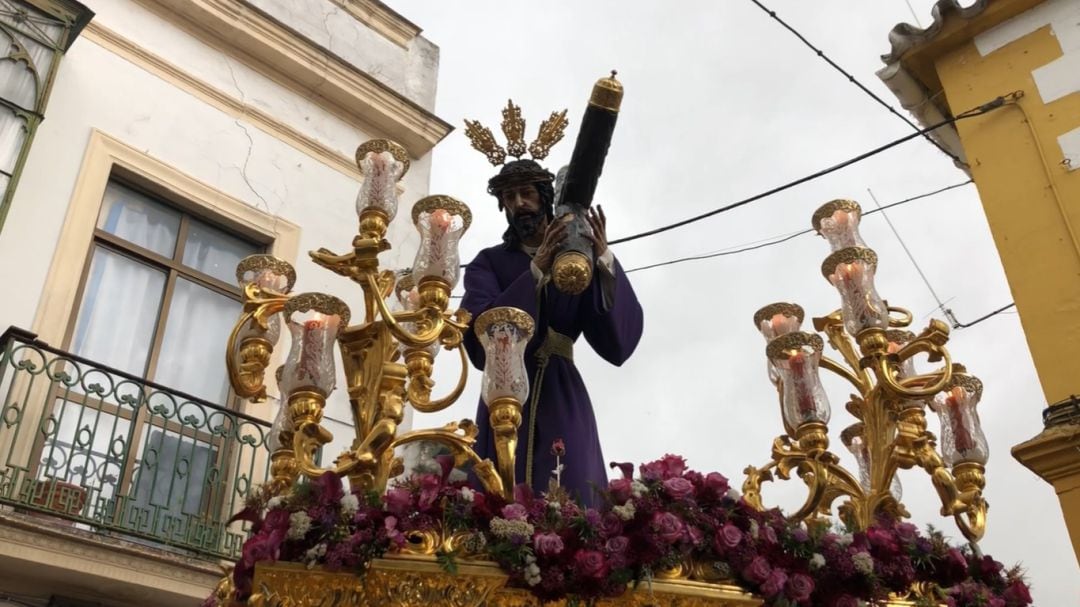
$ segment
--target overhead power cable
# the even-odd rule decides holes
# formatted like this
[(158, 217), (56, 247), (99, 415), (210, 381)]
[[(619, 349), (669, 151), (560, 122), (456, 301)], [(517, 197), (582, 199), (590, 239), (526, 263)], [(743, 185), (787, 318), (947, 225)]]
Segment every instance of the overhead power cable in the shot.
[(817, 179), (859, 162), (918, 137), (923, 134), (964, 119), (982, 115), (997, 109), (1014, 100), (1016, 92), (996, 98), (979, 106), (900, 138), (872, 149), (842, 162), (744, 199), (674, 223), (629, 236), (609, 241), (610, 245), (625, 243), (658, 234), (694, 223), (713, 216), (738, 208), (794, 187)]
[[(845, 77), (852, 84), (862, 91), (876, 102), (917, 131), (921, 128), (918, 125), (864, 85), (860, 81), (830, 58), (820, 49), (813, 44), (796, 29), (777, 15), (776, 11), (770, 9), (758, 0), (750, 0), (757, 6), (786, 29), (830, 66)], [(935, 140), (927, 133), (921, 133), (924, 138), (959, 164), (964, 164), (957, 155), (948, 150)]]
[[(808, 228), (803, 230), (785, 235), (780, 235), (764, 241), (760, 241), (756, 244), (680, 258), (670, 260), (633, 268), (625, 271), (629, 274), (634, 272), (682, 263), (738, 254), (773, 246), (786, 242), (800, 236), (814, 232), (813, 228)], [(898, 201), (864, 212), (863, 216), (871, 215), (903, 204), (937, 195), (972, 183), (971, 179)]]
[[(944, 304), (931, 284), (929, 280), (899, 232), (886, 213), (882, 212), (882, 216), (891, 230), (932, 296), (938, 305), (936, 309), (943, 310), (951, 320), (951, 310), (946, 309)], [(875, 205), (880, 211), (880, 204), (871, 189), (867, 188), (868, 194)]]
[(1015, 302), (1013, 302), (995, 310), (969, 323), (960, 323), (953, 317), (950, 318), (953, 329), (963, 329), (972, 327), (988, 319), (1005, 312), (1015, 306)]

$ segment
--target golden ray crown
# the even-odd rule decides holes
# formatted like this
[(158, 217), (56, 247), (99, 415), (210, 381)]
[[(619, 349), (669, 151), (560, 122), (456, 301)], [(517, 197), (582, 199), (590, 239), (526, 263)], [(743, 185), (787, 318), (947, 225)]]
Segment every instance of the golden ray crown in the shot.
[(475, 120), (465, 120), (466, 129), (465, 133), (469, 138), (473, 148), (485, 155), (489, 162), (495, 167), (504, 164), (508, 155), (520, 160), (527, 150), (533, 159), (539, 161), (547, 157), (551, 148), (562, 139), (568, 122), (565, 109), (560, 112), (552, 112), (549, 118), (541, 123), (537, 138), (526, 147), (524, 138), (526, 123), (521, 114), (521, 108), (508, 99), (508, 104), (502, 111), (503, 119), (501, 125), (502, 130), (507, 139), (507, 145), (504, 149), (496, 140), (491, 130)]

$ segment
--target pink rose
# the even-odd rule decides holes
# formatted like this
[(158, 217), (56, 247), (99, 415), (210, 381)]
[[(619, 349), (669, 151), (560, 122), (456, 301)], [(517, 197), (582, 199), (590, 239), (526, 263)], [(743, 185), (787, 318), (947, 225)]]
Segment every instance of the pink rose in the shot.
[(891, 555), (895, 554), (899, 552), (899, 548), (893, 536), (889, 531), (880, 528), (872, 527), (866, 530), (866, 535), (867, 539), (871, 545), (877, 548), (886, 554)]
[(719, 529), (716, 535), (716, 542), (718, 546), (727, 549), (732, 549), (738, 546), (743, 538), (743, 532), (730, 522)]
[(781, 594), (787, 581), (787, 575), (782, 569), (776, 568), (771, 571), (767, 579), (761, 586), (761, 592), (767, 598), (775, 597)]
[(609, 484), (609, 491), (613, 505), (623, 505), (632, 497), (632, 481), (627, 478), (613, 480)]
[(603, 516), (600, 527), (602, 535), (606, 537), (611, 537), (621, 534), (623, 530), (623, 522), (617, 515), (612, 512), (609, 512)]
[(677, 500), (686, 498), (692, 495), (694, 490), (693, 484), (684, 478), (680, 477), (668, 478), (663, 483), (663, 489), (670, 497)]
[(787, 597), (798, 602), (809, 600), (815, 586), (813, 579), (808, 575), (801, 573), (796, 573), (789, 577), (785, 589)]
[(775, 530), (770, 524), (764, 524), (761, 529), (761, 534), (767, 544), (774, 545), (778, 543), (777, 535)]
[(578, 550), (574, 557), (575, 565), (579, 574), (585, 577), (596, 579), (602, 579), (606, 577), (609, 571), (609, 566), (607, 561), (602, 552), (590, 550)]
[(406, 540), (402, 532), (397, 529), (397, 519), (393, 516), (388, 516), (384, 521), (384, 527), (388, 539), (399, 548), (404, 546)]
[(622, 555), (628, 549), (630, 542), (628, 537), (619, 535), (608, 539), (605, 545), (605, 549), (610, 556)]
[(687, 469), (685, 460), (681, 457), (669, 454), (661, 459), (641, 466), (641, 472), (643, 477), (647, 480), (664, 480), (676, 477), (682, 476)]
[(519, 520), (523, 521), (527, 520), (528, 511), (524, 505), (515, 503), (503, 507), (501, 511), (502, 517), (508, 520)]
[(704, 480), (704, 488), (717, 496), (721, 496), (726, 495), (730, 488), (727, 478), (716, 472), (712, 472), (707, 475)]
[(745, 567), (742, 572), (743, 577), (752, 583), (757, 584), (762, 584), (768, 579), (772, 569), (765, 557), (759, 556), (753, 559), (750, 564)]
[(915, 541), (917, 537), (918, 529), (915, 525), (905, 522), (896, 524), (895, 535), (902, 541), (908, 543)]
[(681, 520), (674, 514), (667, 512), (655, 512), (650, 522), (650, 527), (660, 540), (668, 544), (673, 544), (677, 542), (682, 538), (684, 530), (684, 526)]
[(387, 510), (393, 514), (398, 515), (403, 515), (408, 514), (411, 509), (411, 494), (407, 489), (401, 488), (395, 488), (388, 491), (384, 496), (384, 500)]
[(557, 555), (563, 550), (564, 546), (562, 538), (558, 535), (553, 533), (542, 533), (534, 535), (533, 542), (537, 554), (547, 556)]
[(997, 597), (991, 597), (988, 604), (988, 607), (1006, 607), (1006, 603), (1004, 599)]

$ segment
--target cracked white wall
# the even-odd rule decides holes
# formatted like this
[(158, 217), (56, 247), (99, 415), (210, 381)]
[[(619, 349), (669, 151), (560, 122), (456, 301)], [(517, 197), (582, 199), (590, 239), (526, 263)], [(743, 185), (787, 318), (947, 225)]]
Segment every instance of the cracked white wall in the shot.
[[(344, 279), (313, 265), (305, 252), (322, 247), (342, 252), (349, 248), (357, 223), (354, 204), (359, 181), (241, 117), (236, 118), (141, 65), (84, 36), (75, 42), (61, 65), (44, 122), (39, 130), (0, 240), (0, 280), (6, 287), (0, 302), (0, 325), (31, 327), (92, 128), (103, 132), (224, 193), (302, 227), (296, 291), (325, 291), (357, 306), (360, 290)], [(95, 22), (168, 61), (196, 79), (242, 103), (247, 104), (350, 159), (359, 143), (372, 137), (320, 107), (311, 95), (298, 94), (246, 65), (242, 58), (227, 56), (130, 0), (96, 0), (87, 2), (96, 13)], [(430, 154), (414, 162), (405, 180), (399, 215), (388, 235), (396, 248), (382, 256), (385, 267), (397, 268), (410, 265), (418, 240), (409, 218), (412, 203), (429, 192)], [(405, 49), (399, 49), (397, 63), (385, 60), (382, 79), (431, 106), (434, 99), (434, 63), (424, 70), (408, 70)], [(387, 51), (372, 41), (375, 34), (350, 16), (350, 22), (326, 21), (337, 29), (359, 31), (348, 47), (357, 53), (381, 57)], [(327, 417), (349, 419), (343, 389), (338, 390)], [(348, 430), (340, 424), (329, 424), (342, 445)], [(334, 5), (324, 0), (307, 4)]]

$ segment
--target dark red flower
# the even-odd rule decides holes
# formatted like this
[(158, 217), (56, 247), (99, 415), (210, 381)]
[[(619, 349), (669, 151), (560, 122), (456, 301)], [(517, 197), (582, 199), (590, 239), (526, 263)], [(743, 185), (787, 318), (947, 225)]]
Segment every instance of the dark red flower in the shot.
[(558, 438), (553, 441), (551, 451), (552, 455), (557, 457), (561, 457), (565, 456), (566, 452), (565, 446), (564, 442), (562, 438)]
[(584, 577), (595, 579), (602, 579), (606, 577), (610, 569), (608, 562), (602, 552), (591, 550), (580, 550), (576, 552), (574, 561), (578, 574)]
[(558, 535), (554, 533), (539, 533), (534, 536), (533, 543), (535, 549), (538, 555), (547, 556), (553, 556), (562, 552), (564, 545), (562, 538)]
[(789, 577), (785, 589), (786, 596), (796, 602), (807, 601), (810, 597), (814, 590), (815, 586), (814, 580), (808, 575), (801, 573), (796, 573)]
[(1032, 603), (1032, 598), (1028, 586), (1021, 580), (1017, 579), (1012, 581), (1003, 593), (1003, 597), (1011, 607), (1014, 606), (1028, 605)]
[(623, 505), (632, 497), (632, 481), (627, 478), (623, 478), (610, 481), (608, 489), (610, 498), (614, 505)]
[(788, 576), (781, 568), (774, 568), (769, 574), (766, 580), (761, 586), (761, 592), (766, 598), (770, 598), (778, 596), (783, 592)]
[(743, 577), (752, 583), (757, 584), (762, 584), (769, 579), (772, 569), (765, 557), (759, 556), (753, 559), (748, 566), (745, 567), (742, 572)]
[(683, 537), (684, 529), (684, 525), (677, 515), (667, 512), (655, 512), (650, 522), (650, 528), (662, 542), (669, 544), (673, 544), (679, 541)]
[(679, 500), (691, 497), (694, 491), (694, 487), (692, 483), (684, 478), (680, 477), (674, 477), (663, 481), (662, 485), (665, 493), (673, 499)]
[(743, 532), (733, 524), (727, 523), (717, 531), (715, 539), (717, 547), (725, 550), (734, 548), (739, 545), (743, 538)]
[(1003, 564), (994, 560), (991, 556), (984, 556), (978, 563), (978, 569), (980, 577), (985, 581), (989, 582), (994, 578), (998, 577), (1003, 569)]
[(654, 481), (667, 479), (682, 476), (686, 469), (686, 462), (682, 457), (668, 454), (661, 459), (641, 466), (641, 474), (644, 479)]
[(727, 478), (721, 474), (713, 472), (705, 476), (704, 483), (705, 489), (711, 492), (717, 497), (721, 497), (727, 494), (730, 488), (729, 483)]

